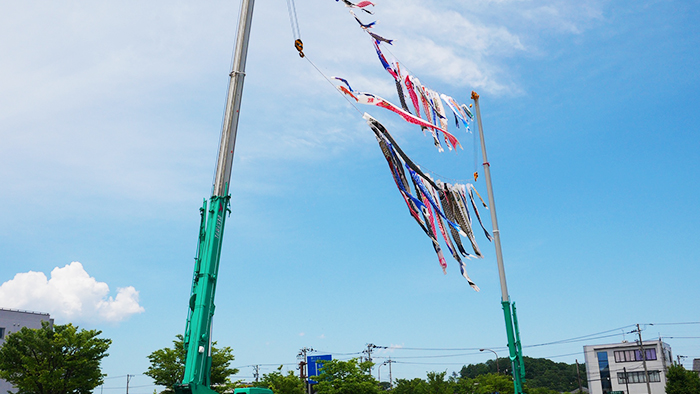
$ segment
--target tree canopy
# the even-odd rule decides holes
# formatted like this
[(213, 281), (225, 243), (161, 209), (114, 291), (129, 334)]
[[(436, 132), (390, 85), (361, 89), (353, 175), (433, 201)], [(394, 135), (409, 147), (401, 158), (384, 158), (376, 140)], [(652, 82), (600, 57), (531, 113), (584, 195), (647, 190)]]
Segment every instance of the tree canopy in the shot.
[[(544, 388), (560, 392), (570, 392), (579, 389), (576, 364), (557, 363), (551, 360), (544, 358), (533, 358), (525, 356), (523, 357), (526, 376), (526, 386), (531, 389), (538, 388)], [(490, 373), (495, 373), (497, 370), (496, 364), (494, 360), (488, 360), (486, 363), (472, 364), (463, 367), (460, 372), (460, 376), (464, 378), (475, 378), (478, 376)], [(499, 358), (498, 367), (502, 373), (509, 374), (511, 366), (508, 358)], [(585, 363), (579, 365), (582, 387), (587, 387)]]
[(97, 337), (103, 332), (96, 330), (80, 330), (71, 324), (63, 325), (53, 325), (47, 322), (42, 322), (42, 328), (36, 329), (24, 328), (7, 336), (3, 345), (0, 349), (0, 377), (17, 387), (17, 394), (88, 394), (96, 387), (103, 383), (104, 376), (101, 371), (101, 360), (108, 355), (107, 352), (112, 340)]
[(281, 373), (282, 365), (276, 371), (263, 375), (262, 380), (255, 385), (258, 387), (270, 388), (275, 394), (304, 394), (306, 393), (304, 380), (294, 374), (294, 371), (290, 371), (285, 375)]
[(513, 383), (511, 377), (507, 375), (494, 373), (490, 373), (479, 375), (473, 378), (453, 376), (446, 380), (446, 372), (428, 372), (426, 380), (416, 378), (411, 380), (403, 379), (397, 379), (393, 394), (400, 394), (490, 394), (496, 392), (509, 392), (513, 390)]
[[(186, 352), (183, 345), (183, 336), (178, 334), (173, 342), (173, 348), (165, 348), (154, 351), (148, 357), (151, 363), (148, 369), (144, 374), (152, 378), (156, 384), (161, 385), (167, 388), (160, 393), (173, 394), (173, 386), (181, 381), (184, 374), (184, 367)], [(238, 369), (230, 368), (230, 364), (234, 359), (233, 351), (230, 347), (216, 348), (216, 342), (213, 342), (211, 349), (212, 356), (211, 371), (211, 388), (217, 392), (222, 393), (234, 386), (228, 377), (237, 373)]]
[(665, 388), (666, 394), (695, 394), (700, 393), (700, 378), (697, 372), (687, 370), (681, 365), (673, 365), (668, 368), (666, 387)]
[(356, 359), (352, 359), (347, 361), (333, 360), (323, 362), (323, 366), (319, 375), (311, 378), (319, 383), (315, 385), (316, 394), (379, 394), (380, 390), (378, 382), (370, 373), (373, 363), (369, 361), (360, 362)]

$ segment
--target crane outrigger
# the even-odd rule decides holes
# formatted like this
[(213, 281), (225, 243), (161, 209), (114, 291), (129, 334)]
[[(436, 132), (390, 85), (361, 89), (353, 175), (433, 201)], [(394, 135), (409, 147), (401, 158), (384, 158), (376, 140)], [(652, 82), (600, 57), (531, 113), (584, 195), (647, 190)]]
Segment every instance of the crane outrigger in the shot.
[(208, 202), (205, 200), (200, 211), (201, 218), (197, 253), (194, 270), (188, 315), (183, 344), (186, 350), (185, 369), (182, 382), (174, 387), (176, 394), (216, 394), (210, 387), (211, 353), (211, 338), (212, 320), (215, 308), (214, 301), (226, 215), (230, 212), (230, 181), (240, 110), (249, 38), (254, 4), (254, 0), (242, 0), (234, 57), (229, 86), (212, 195)]

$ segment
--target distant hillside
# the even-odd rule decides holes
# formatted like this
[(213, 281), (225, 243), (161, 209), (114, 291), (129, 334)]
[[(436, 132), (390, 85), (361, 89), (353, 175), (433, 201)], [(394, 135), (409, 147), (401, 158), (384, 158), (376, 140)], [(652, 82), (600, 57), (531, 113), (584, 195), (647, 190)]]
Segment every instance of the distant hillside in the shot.
[[(561, 392), (570, 392), (579, 389), (577, 377), (576, 364), (558, 363), (548, 359), (542, 358), (533, 358), (525, 356), (524, 361), (526, 376), (526, 383), (528, 387), (533, 388), (541, 387)], [(480, 375), (497, 372), (497, 368), (495, 360), (490, 360), (485, 363), (466, 365), (460, 371), (460, 376), (464, 378), (474, 378)], [(499, 362), (498, 366), (502, 373), (510, 373), (510, 362), (508, 358), (499, 358)], [(579, 365), (582, 386), (587, 387), (585, 364), (581, 363)]]

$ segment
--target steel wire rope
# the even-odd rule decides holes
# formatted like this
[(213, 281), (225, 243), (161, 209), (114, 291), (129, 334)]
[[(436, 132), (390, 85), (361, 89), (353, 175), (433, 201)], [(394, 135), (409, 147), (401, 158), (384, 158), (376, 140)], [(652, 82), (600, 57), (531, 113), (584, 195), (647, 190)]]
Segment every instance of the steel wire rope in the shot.
[(296, 9), (295, 5), (294, 0), (287, 0), (287, 7), (291, 25), (292, 33), (295, 39), (300, 39), (301, 37)]
[(358, 107), (343, 93), (339, 91), (330, 79), (330, 78), (325, 75), (315, 64), (311, 59), (309, 59), (308, 55), (305, 55), (305, 59), (316, 69), (331, 86), (333, 86), (333, 89), (337, 92), (350, 103), (350, 104), (362, 117), (364, 114), (364, 112), (360, 111)]

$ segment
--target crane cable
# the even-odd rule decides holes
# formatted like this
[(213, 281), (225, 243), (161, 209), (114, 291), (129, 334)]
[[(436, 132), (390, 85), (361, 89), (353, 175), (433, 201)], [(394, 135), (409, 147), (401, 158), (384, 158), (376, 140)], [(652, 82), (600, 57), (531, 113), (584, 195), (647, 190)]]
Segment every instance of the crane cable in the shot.
[(294, 39), (294, 45), (298, 52), (300, 57), (304, 58), (303, 47), (303, 43), (301, 38), (295, 4), (293, 0), (287, 0), (288, 11), (292, 32)]

